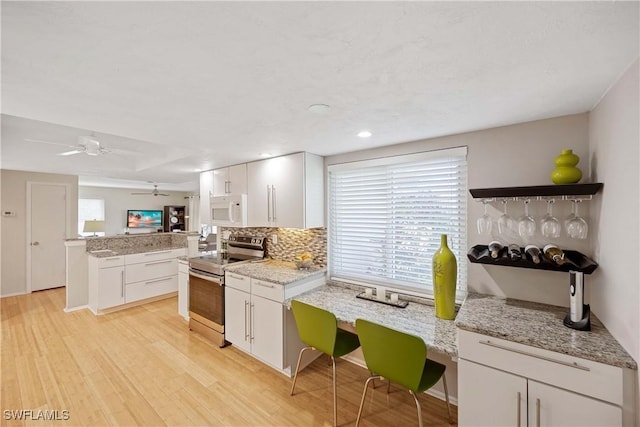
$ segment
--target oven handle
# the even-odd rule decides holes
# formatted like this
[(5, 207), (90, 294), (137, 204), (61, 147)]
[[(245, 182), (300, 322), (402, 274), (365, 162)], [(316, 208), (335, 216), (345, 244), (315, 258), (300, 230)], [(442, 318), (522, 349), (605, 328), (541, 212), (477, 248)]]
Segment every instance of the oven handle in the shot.
[(204, 275), (196, 273), (191, 270), (189, 270), (189, 275), (211, 282), (215, 283), (221, 286), (223, 285), (221, 279), (215, 277), (209, 276)]

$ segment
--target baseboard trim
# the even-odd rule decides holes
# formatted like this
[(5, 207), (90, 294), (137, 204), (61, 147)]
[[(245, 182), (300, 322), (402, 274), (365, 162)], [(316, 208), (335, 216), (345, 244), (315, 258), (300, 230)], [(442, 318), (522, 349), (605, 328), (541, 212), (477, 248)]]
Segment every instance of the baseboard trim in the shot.
[(84, 309), (89, 309), (89, 306), (87, 305), (81, 305), (83, 306), (78, 306), (70, 308), (66, 308), (66, 306), (63, 311), (66, 313), (70, 313), (76, 311)]
[(17, 293), (8, 294), (4, 295), (0, 295), (0, 298), (5, 298), (12, 297), (16, 296), (25, 295), (28, 293), (26, 292), (19, 292)]

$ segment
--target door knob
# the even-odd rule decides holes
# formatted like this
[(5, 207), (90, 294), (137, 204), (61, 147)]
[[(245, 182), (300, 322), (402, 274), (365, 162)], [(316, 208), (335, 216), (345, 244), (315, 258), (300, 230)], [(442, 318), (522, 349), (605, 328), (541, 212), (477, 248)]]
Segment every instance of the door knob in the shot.
[(37, 241), (33, 242), (32, 241), (31, 246), (38, 246), (40, 243)]

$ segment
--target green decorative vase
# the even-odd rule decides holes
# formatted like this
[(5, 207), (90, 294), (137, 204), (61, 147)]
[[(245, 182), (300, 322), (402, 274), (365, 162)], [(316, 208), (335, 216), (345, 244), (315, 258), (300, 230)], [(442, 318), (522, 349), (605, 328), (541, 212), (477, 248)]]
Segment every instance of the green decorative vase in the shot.
[(433, 281), (435, 304), (435, 312), (437, 317), (443, 319), (451, 320), (455, 318), (455, 299), (457, 276), (457, 262), (453, 252), (447, 247), (447, 234), (441, 234), (441, 246), (436, 252), (433, 257)]
[(554, 160), (556, 167), (551, 174), (551, 179), (554, 184), (570, 184), (579, 182), (582, 177), (582, 173), (580, 169), (576, 167), (579, 161), (579, 157), (573, 153), (571, 149), (564, 149), (559, 156), (557, 156)]

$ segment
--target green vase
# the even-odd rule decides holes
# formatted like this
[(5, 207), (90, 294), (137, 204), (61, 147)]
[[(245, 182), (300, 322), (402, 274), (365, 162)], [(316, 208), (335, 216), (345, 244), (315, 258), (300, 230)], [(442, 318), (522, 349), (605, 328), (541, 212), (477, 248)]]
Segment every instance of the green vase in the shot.
[(582, 173), (580, 169), (576, 167), (579, 161), (579, 157), (573, 153), (571, 149), (564, 149), (559, 156), (557, 156), (554, 160), (556, 167), (551, 174), (551, 179), (554, 184), (570, 184), (579, 182), (582, 177)]
[(450, 320), (455, 318), (455, 299), (457, 276), (457, 262), (453, 252), (447, 247), (447, 234), (441, 234), (441, 246), (436, 252), (433, 257), (433, 281), (435, 304), (435, 313), (438, 318)]

